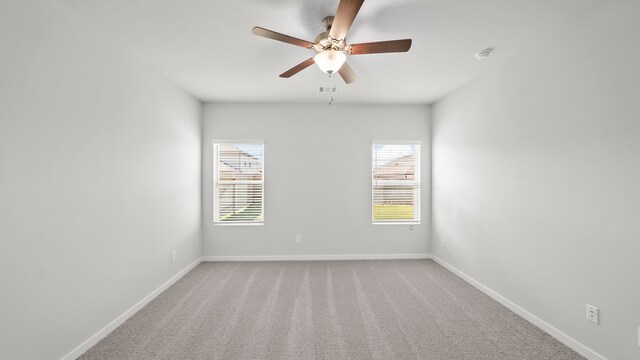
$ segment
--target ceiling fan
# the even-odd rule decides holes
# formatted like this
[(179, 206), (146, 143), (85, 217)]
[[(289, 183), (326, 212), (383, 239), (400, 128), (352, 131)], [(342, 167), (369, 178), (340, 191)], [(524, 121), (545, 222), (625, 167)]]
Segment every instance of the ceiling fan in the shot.
[(346, 36), (364, 0), (340, 0), (335, 16), (324, 17), (323, 21), (326, 31), (318, 35), (313, 43), (309, 41), (303, 40), (256, 26), (252, 30), (253, 34), (275, 40), (299, 46), (315, 51), (316, 55), (304, 61), (281, 74), (281, 78), (288, 78), (307, 68), (315, 62), (323, 72), (330, 74), (337, 72), (347, 84), (357, 81), (357, 77), (346, 61), (346, 55), (356, 55), (380, 53), (405, 52), (411, 48), (412, 40), (408, 39), (352, 44), (346, 43)]

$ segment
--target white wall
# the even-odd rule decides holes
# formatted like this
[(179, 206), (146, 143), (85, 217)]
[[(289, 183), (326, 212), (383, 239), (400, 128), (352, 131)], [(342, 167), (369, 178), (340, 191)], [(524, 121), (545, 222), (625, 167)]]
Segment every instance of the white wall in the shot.
[[(124, 312), (201, 255), (200, 198), (201, 127), (199, 102), (107, 42), (76, 14), (56, 0), (2, 0), (0, 6), (0, 359), (59, 359)], [(170, 263), (170, 250), (178, 250), (176, 263)]]
[[(433, 218), (432, 251), (439, 257), (610, 360), (639, 359), (638, 328), (640, 321), (640, 123), (638, 107), (640, 88), (640, 31), (638, 27), (640, 3), (636, 1), (607, 2), (578, 17), (561, 29), (554, 29), (546, 42), (514, 59), (508, 66), (475, 81), (437, 103), (433, 109)], [(597, 326), (584, 320), (586, 302), (601, 308), (601, 324)], [(440, 247), (440, 240), (445, 240), (445, 249)]]
[[(205, 256), (343, 255), (364, 254), (423, 254), (428, 252), (430, 212), (430, 182), (429, 110), (428, 106), (287, 105), (230, 104), (205, 104), (203, 126), (203, 223)], [(238, 226), (212, 225), (212, 139), (265, 139), (265, 226)], [(411, 230), (408, 225), (371, 225), (371, 139), (394, 140), (422, 140), (422, 223)], [(296, 234), (302, 235), (302, 244), (295, 244)]]

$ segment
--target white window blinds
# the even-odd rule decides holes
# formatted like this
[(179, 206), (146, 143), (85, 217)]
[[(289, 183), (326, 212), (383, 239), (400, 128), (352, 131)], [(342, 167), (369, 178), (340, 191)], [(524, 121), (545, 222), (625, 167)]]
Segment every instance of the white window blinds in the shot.
[(264, 144), (257, 142), (214, 142), (213, 146), (214, 158), (214, 197), (213, 201), (214, 209), (214, 223), (225, 224), (261, 224), (264, 220), (264, 208), (263, 204), (264, 194)]
[(374, 142), (372, 146), (372, 220), (374, 224), (395, 223), (411, 223), (415, 224), (420, 222), (420, 144), (416, 142)]

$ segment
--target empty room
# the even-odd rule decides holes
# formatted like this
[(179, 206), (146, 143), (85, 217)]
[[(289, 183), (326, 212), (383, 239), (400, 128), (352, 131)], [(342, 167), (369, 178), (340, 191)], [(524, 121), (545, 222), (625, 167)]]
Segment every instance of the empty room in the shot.
[(0, 0), (0, 360), (405, 360), (640, 360), (640, 0)]

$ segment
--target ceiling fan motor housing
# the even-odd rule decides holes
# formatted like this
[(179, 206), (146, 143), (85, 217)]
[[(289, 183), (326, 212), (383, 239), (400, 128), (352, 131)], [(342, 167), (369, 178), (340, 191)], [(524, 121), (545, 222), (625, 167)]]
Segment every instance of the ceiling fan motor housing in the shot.
[[(334, 20), (334, 16), (326, 16), (322, 21), (323, 26), (325, 27), (326, 31), (323, 32), (317, 35), (314, 42), (319, 43), (323, 41), (323, 40), (328, 40), (330, 31)], [(328, 41), (327, 41), (327, 45), (329, 44)]]
[(330, 38), (330, 31), (334, 20), (334, 16), (327, 16), (322, 20), (323, 25), (327, 30), (317, 35), (314, 41), (315, 43), (312, 49), (318, 53), (328, 50), (334, 50), (338, 51), (347, 52), (348, 48), (347, 47), (346, 39), (338, 40)]
[(327, 29), (327, 32), (331, 29), (335, 16), (326, 16), (322, 21), (323, 26)]

